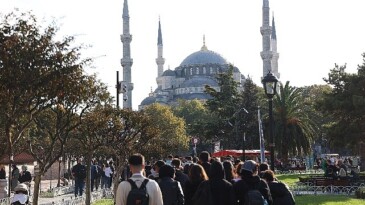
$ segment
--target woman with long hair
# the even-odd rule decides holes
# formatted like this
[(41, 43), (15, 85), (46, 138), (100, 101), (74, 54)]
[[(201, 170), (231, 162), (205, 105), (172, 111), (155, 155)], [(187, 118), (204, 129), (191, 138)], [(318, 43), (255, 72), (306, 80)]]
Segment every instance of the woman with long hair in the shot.
[(190, 167), (189, 174), (189, 178), (185, 185), (183, 189), (185, 198), (185, 205), (192, 205), (192, 198), (201, 182), (208, 180), (208, 177), (204, 169), (201, 165), (197, 164), (192, 164)]

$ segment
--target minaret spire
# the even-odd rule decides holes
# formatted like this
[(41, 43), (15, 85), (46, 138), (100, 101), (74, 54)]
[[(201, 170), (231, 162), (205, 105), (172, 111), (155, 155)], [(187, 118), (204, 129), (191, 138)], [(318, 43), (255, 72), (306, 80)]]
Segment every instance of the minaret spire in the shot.
[(278, 78), (280, 78), (280, 73), (278, 71), (278, 63), (279, 53), (277, 51), (277, 40), (276, 31), (274, 15), (273, 14), (272, 23), (272, 27), (271, 44), (272, 58), (271, 65), (272, 73)]
[(159, 16), (158, 31), (158, 36), (157, 43), (158, 55), (156, 59), (157, 69), (157, 77), (156, 79), (158, 87), (161, 87), (162, 85), (162, 80), (161, 78), (163, 73), (165, 60), (163, 57), (163, 42), (162, 38), (161, 23), (160, 17)]
[(123, 68), (123, 80), (122, 84), (126, 86), (126, 92), (123, 93), (123, 108), (127, 108), (132, 109), (132, 96), (133, 84), (131, 81), (131, 67), (133, 63), (133, 58), (132, 60), (131, 55), (130, 44), (132, 40), (132, 36), (130, 35), (129, 24), (129, 13), (128, 4), (127, 0), (124, 0), (123, 13), (122, 18), (123, 16), (123, 33), (121, 36), (121, 40), (123, 44), (123, 57), (121, 60), (121, 64)]
[(207, 51), (208, 50), (205, 42), (205, 33), (203, 36), (203, 45), (201, 49), (203, 51)]
[(260, 29), (260, 30), (262, 37), (263, 50), (260, 54), (263, 61), (263, 76), (261, 77), (265, 77), (267, 73), (272, 71), (271, 64), (272, 54), (271, 49), (270, 36), (272, 33), (272, 29), (270, 25), (270, 15), (269, 0), (263, 0), (262, 15), (262, 25)]

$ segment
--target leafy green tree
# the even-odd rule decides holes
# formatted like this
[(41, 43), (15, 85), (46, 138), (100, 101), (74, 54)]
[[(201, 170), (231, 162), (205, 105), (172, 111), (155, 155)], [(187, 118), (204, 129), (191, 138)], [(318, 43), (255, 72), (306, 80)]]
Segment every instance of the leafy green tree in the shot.
[(73, 137), (79, 141), (78, 144), (81, 149), (83, 153), (82, 154), (85, 158), (85, 162), (87, 169), (86, 192), (85, 190), (86, 198), (86, 204), (89, 205), (91, 200), (91, 187), (90, 181), (91, 179), (90, 164), (92, 164), (92, 159), (95, 152), (97, 150), (102, 146), (108, 146), (108, 140), (118, 135), (120, 131), (123, 127), (122, 119), (119, 117), (117, 109), (112, 107), (111, 104), (104, 104), (106, 105), (99, 104), (93, 109), (86, 113), (82, 118), (82, 123), (75, 131), (74, 129)]
[(182, 118), (185, 120), (186, 132), (189, 137), (196, 137), (200, 139), (200, 142), (206, 143), (207, 141), (206, 137), (205, 136), (205, 130), (206, 130), (205, 126), (213, 119), (214, 119), (214, 115), (210, 113), (206, 107), (205, 107), (203, 102), (195, 99), (196, 100), (179, 100), (177, 105), (172, 107), (172, 110), (174, 114), (178, 117)]
[[(364, 142), (365, 124), (363, 119), (365, 114), (365, 102), (364, 98), (365, 82), (365, 53), (362, 54), (363, 60), (362, 65), (358, 65), (357, 73), (351, 74), (346, 72), (346, 65), (340, 66), (336, 64), (334, 68), (329, 71), (328, 78), (323, 79), (332, 87), (332, 92), (325, 95), (323, 99), (319, 104), (320, 107), (324, 114), (332, 117), (333, 121), (332, 123), (328, 125), (328, 129), (327, 136), (332, 147), (344, 147), (350, 149), (354, 153), (362, 154), (356, 150), (363, 150)], [(358, 147), (362, 144), (362, 148)], [(364, 160), (363, 156), (362, 160)]]
[(29, 13), (11, 13), (3, 17), (0, 26), (0, 70), (0, 105), (2, 124), (7, 143), (6, 149), (9, 156), (14, 153), (14, 147), (22, 138), (23, 133), (33, 121), (35, 117), (45, 110), (58, 104), (60, 100), (63, 96), (68, 96), (68, 86), (72, 87), (76, 82), (78, 76), (82, 75), (82, 69), (89, 61), (89, 59), (80, 60), (80, 52), (81, 47), (70, 47), (75, 37), (66, 37), (61, 40), (55, 40), (57, 28), (52, 25), (48, 26), (44, 30), (38, 25), (35, 16)]
[(276, 148), (279, 152), (280, 157), (282, 158), (284, 163), (288, 163), (288, 153), (295, 155), (299, 153), (308, 153), (310, 150), (312, 141), (316, 133), (317, 129), (316, 123), (312, 120), (310, 111), (304, 103), (302, 92), (302, 89), (297, 88), (289, 85), (289, 81), (288, 80), (284, 86), (280, 82), (280, 91), (273, 100), (273, 110), (275, 125), (275, 140)]
[(224, 147), (236, 147), (235, 143), (231, 140), (235, 138), (234, 128), (234, 120), (232, 116), (237, 112), (239, 108), (237, 106), (241, 99), (241, 97), (237, 88), (238, 84), (233, 78), (233, 66), (231, 65), (227, 71), (227, 72), (218, 73), (217, 78), (218, 84), (220, 88), (219, 90), (215, 90), (214, 88), (209, 85), (205, 86), (205, 92), (209, 94), (213, 98), (206, 100), (206, 106), (211, 113), (217, 117), (208, 122), (206, 126), (206, 132), (205, 136), (209, 137), (213, 137), (218, 135), (218, 133), (223, 133), (219, 137)]
[(170, 107), (155, 103), (145, 108), (144, 111), (151, 121), (151, 126), (156, 128), (159, 133), (159, 137), (153, 139), (147, 144), (144, 147), (149, 150), (150, 155), (156, 158), (160, 158), (165, 157), (169, 154), (173, 154), (182, 152), (187, 150), (189, 141), (189, 138), (186, 134), (185, 125), (185, 121), (181, 118), (175, 116), (172, 111)]
[[(245, 135), (246, 140), (244, 142), (241, 137), (238, 138), (236, 144), (239, 145), (239, 149), (242, 149), (242, 145), (246, 149), (260, 149), (258, 121), (257, 114), (258, 109), (260, 100), (262, 98), (260, 95), (260, 90), (258, 86), (253, 82), (251, 78), (248, 77), (245, 82), (243, 86), (243, 90), (241, 93), (241, 100), (238, 107), (240, 108), (244, 108), (246, 109), (237, 113), (237, 121), (239, 122), (238, 131), (241, 135)], [(246, 144), (241, 145), (242, 143)]]

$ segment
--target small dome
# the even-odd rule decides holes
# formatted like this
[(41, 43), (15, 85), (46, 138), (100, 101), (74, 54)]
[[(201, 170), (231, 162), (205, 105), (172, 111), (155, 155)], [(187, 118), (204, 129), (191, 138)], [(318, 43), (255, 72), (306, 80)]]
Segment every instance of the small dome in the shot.
[(198, 65), (211, 64), (227, 64), (227, 61), (220, 55), (212, 51), (203, 49), (202, 50), (195, 52), (191, 54), (183, 60), (180, 66)]
[(152, 96), (150, 96), (146, 98), (141, 102), (142, 107), (143, 106), (150, 105), (156, 102), (156, 98)]
[(175, 71), (168, 69), (169, 70), (164, 71), (162, 75), (163, 76), (176, 76), (176, 75)]
[(201, 87), (207, 85), (214, 86), (218, 86), (218, 85), (217, 81), (211, 78), (202, 77), (198, 76), (194, 76), (194, 77), (190, 79), (183, 82), (181, 86), (182, 88), (195, 87)]

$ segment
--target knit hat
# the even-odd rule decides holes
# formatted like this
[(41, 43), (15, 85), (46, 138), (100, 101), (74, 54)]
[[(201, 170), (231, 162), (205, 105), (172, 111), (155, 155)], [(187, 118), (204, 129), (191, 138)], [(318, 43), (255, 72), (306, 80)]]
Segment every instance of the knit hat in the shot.
[(253, 173), (253, 172), (257, 166), (257, 163), (255, 161), (251, 160), (246, 160), (248, 161), (245, 161), (241, 168), (241, 172), (244, 170), (248, 171), (252, 173)]

